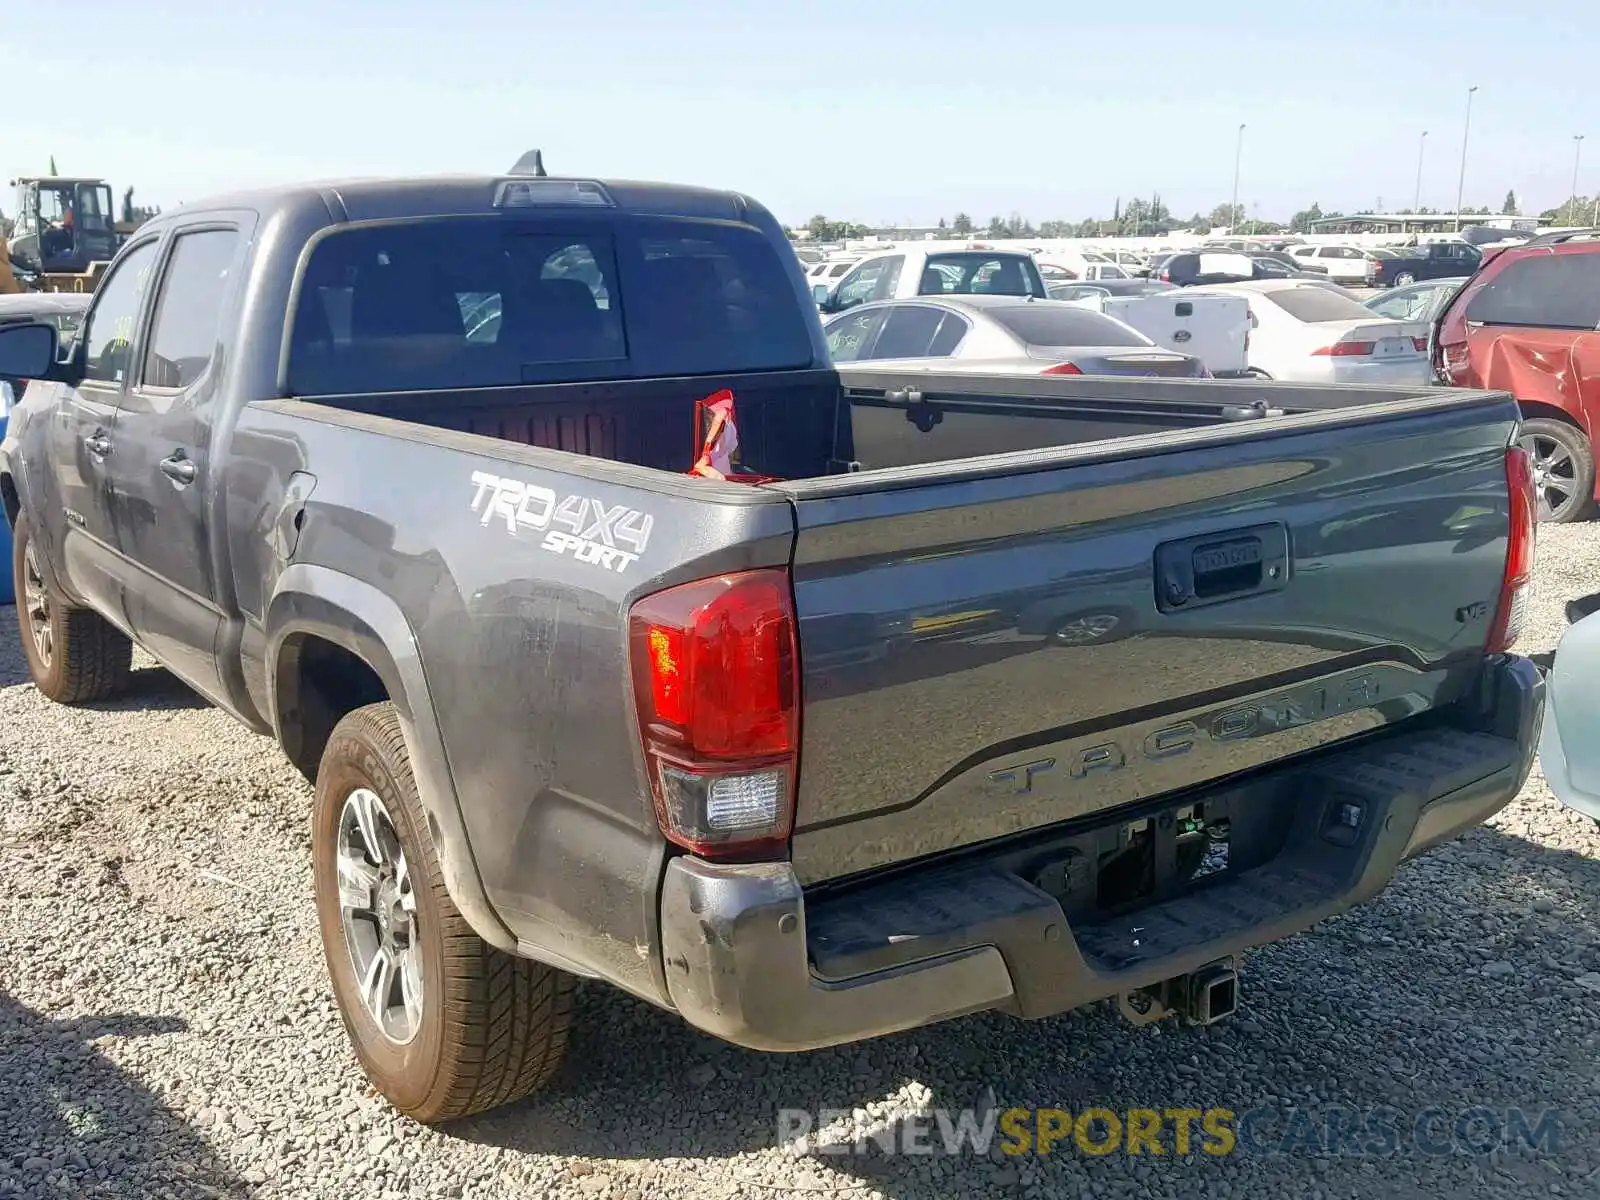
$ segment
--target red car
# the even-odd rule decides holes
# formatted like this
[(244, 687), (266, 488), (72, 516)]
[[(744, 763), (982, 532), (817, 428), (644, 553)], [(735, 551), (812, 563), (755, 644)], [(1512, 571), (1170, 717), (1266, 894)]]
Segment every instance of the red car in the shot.
[(1509, 391), (1519, 400), (1524, 417), (1520, 441), (1532, 457), (1541, 520), (1563, 523), (1586, 519), (1594, 514), (1597, 497), (1593, 440), (1600, 432), (1600, 229), (1547, 234), (1491, 256), (1440, 312), (1434, 331), (1433, 364), (1438, 379), (1444, 384)]

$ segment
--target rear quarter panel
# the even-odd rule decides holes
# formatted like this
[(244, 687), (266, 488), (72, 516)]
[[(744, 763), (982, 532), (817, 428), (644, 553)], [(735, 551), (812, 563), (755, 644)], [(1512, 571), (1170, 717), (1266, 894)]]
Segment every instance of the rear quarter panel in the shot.
[[(282, 548), (282, 498), (295, 471), (315, 476), (291, 562), (330, 569), (370, 585), (398, 603), (420, 661), (473, 855), (488, 899), (528, 953), (544, 951), (643, 995), (659, 998), (659, 964), (652, 959), (656, 883), (664, 850), (642, 766), (626, 656), (625, 617), (634, 598), (669, 584), (724, 571), (787, 564), (793, 539), (792, 509), (783, 497), (740, 485), (718, 484), (288, 400), (247, 406), (234, 435), (235, 470), (229, 478), (242, 606), (257, 632), (246, 635), (246, 670), (255, 692), (273, 687), (265, 652), (273, 634), (274, 594), (289, 561)], [(542, 488), (590, 526), (605, 512), (611, 529), (648, 527), (648, 538), (632, 560), (579, 562), (572, 544), (547, 549), (547, 532), (517, 518), (542, 506), (521, 504), (524, 484)]]

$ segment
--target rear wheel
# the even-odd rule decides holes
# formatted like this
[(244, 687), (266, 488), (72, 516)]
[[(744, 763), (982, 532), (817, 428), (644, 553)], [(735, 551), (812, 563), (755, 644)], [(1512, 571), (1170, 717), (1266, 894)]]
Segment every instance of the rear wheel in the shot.
[(1402, 271), (1395, 276), (1393, 282), (1394, 286), (1406, 286), (1415, 282), (1415, 278), (1414, 274), (1408, 271)]
[(1595, 464), (1589, 439), (1579, 428), (1564, 421), (1544, 418), (1535, 418), (1522, 422), (1519, 443), (1531, 457), (1536, 490), (1538, 520), (1552, 523), (1569, 523), (1587, 519), (1594, 511)]
[(51, 588), (42, 569), (38, 547), (34, 544), (26, 518), (19, 515), (13, 533), (13, 576), (20, 634), (32, 681), (44, 697), (63, 704), (77, 704), (106, 698), (124, 686), (131, 670), (132, 645), (128, 637), (91, 610), (71, 607)]
[(340, 721), (330, 737), (317, 774), (313, 829), (314, 886), (321, 938), (335, 996), (352, 1046), (370, 1080), (398, 1109), (424, 1124), (448, 1121), (516, 1100), (546, 1084), (562, 1062), (572, 1012), (573, 978), (560, 970), (498, 951), (477, 937), (450, 899), (414, 781), (396, 709), (388, 701), (355, 710)]

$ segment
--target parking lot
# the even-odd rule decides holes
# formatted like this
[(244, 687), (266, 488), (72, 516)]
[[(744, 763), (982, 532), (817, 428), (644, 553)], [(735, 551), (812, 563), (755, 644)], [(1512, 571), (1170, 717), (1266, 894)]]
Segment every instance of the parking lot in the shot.
[[(0, 608), (0, 1123), (0, 1196), (669, 1196), (1288, 1196), (1301, 1197), (1593, 1195), (1600, 1186), (1600, 1102), (1594, 1087), (1600, 1004), (1600, 838), (1591, 824), (1556, 806), (1537, 771), (1517, 801), (1488, 827), (1406, 866), (1375, 903), (1247, 958), (1240, 1017), (1209, 1029), (1129, 1028), (1107, 1006), (1034, 1025), (986, 1015), (836, 1051), (772, 1058), (730, 1048), (604, 986), (585, 987), (570, 1061), (556, 1087), (529, 1102), (437, 1132), (404, 1121), (366, 1086), (349, 1050), (324, 977), (310, 898), (308, 789), (270, 741), (251, 735), (143, 660), (131, 697), (78, 711), (46, 704), (26, 681), (13, 608)], [(1346, 1153), (1313, 1138), (1271, 1153), (1091, 1156), (1065, 1140), (1049, 1156), (972, 1155), (796, 1154), (775, 1146), (780, 1109), (846, 1109), (870, 1132), (925, 1108), (1264, 1109), (1286, 1124), (1307, 1113), (1314, 1128), (1382, 1105), (1410, 1118), (1429, 1109), (1556, 1114), (1560, 1139), (1544, 1149), (1478, 1154), (1402, 1145), (1389, 1155)], [(1600, 581), (1600, 524), (1542, 528), (1535, 616), (1523, 649), (1547, 654), (1560, 636), (1562, 603)]]

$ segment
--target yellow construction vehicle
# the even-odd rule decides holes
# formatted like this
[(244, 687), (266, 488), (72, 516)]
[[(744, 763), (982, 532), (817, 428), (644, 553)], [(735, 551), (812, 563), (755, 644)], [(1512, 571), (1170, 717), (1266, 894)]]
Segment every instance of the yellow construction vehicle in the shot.
[(25, 290), (11, 266), (8, 241), (3, 229), (0, 229), (0, 295), (15, 294)]
[(11, 181), (16, 190), (15, 216), (8, 251), (0, 248), (0, 292), (24, 290), (23, 283), (33, 290), (61, 292), (93, 292), (124, 238), (138, 225), (141, 215), (132, 208), (132, 188), (125, 194), (123, 221), (114, 219), (111, 189), (103, 179), (52, 175), (45, 177), (20, 177)]

